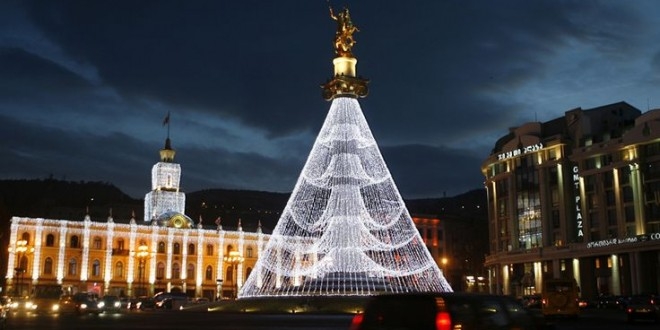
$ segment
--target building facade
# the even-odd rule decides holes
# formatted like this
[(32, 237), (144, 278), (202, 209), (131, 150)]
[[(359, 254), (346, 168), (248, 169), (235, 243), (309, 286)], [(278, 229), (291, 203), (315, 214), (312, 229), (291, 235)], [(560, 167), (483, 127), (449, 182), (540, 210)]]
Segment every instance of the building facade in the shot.
[(565, 277), (576, 278), (584, 298), (602, 295), (624, 295), (659, 292), (660, 283), (660, 109), (643, 112), (623, 102), (587, 110), (577, 109), (567, 111), (564, 116), (543, 123), (533, 122), (511, 129), (510, 133), (498, 140), (491, 154), (482, 165), (488, 204), (490, 254), (485, 258), (491, 292), (520, 296), (540, 292), (543, 279)]
[(168, 137), (165, 147), (161, 152), (161, 161), (152, 168), (152, 191), (147, 194), (145, 200), (145, 219), (139, 223), (134, 217), (127, 221), (115, 222), (111, 213), (105, 222), (93, 221), (88, 216), (80, 220), (68, 220), (16, 217), (11, 218), (6, 293), (14, 295), (30, 295), (40, 287), (61, 286), (66, 293), (89, 291), (102, 295), (137, 296), (152, 295), (158, 292), (182, 291), (191, 297), (205, 297), (212, 299), (235, 296), (241, 286), (252, 270), (260, 252), (269, 239), (269, 235), (262, 233), (260, 224), (255, 232), (243, 232), (239, 219), (237, 230), (224, 230), (219, 220), (213, 225), (203, 227), (201, 218), (196, 225), (185, 213), (185, 194), (178, 189), (181, 171), (179, 164), (174, 163), (174, 153)]

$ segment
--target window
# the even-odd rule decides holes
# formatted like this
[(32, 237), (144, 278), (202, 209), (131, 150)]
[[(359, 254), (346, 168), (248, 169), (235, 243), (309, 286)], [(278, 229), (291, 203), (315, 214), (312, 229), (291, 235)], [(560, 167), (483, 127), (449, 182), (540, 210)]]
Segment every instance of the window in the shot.
[(227, 266), (226, 272), (225, 281), (233, 282), (233, 268), (234, 267), (230, 266), (228, 268)]
[(177, 255), (180, 254), (180, 244), (178, 243), (174, 243), (173, 248), (173, 254)]
[(180, 267), (178, 263), (174, 263), (172, 266), (172, 279), (179, 279), (181, 274)]
[(122, 239), (118, 239), (117, 242), (117, 250), (121, 251), (125, 249), (125, 247), (124, 240)]
[(92, 266), (92, 277), (99, 277), (101, 274), (100, 260), (94, 260)]
[(247, 247), (246, 252), (248, 258), (252, 258), (253, 256), (253, 249), (250, 245), (250, 247)]
[(188, 247), (188, 254), (191, 255), (195, 255), (195, 245), (193, 244), (189, 244)]
[[(77, 264), (76, 260), (72, 258), (72, 259), (69, 260), (68, 266), (68, 270), (67, 274), (70, 276), (75, 276), (77, 273)], [(77, 239), (77, 236), (73, 236), (76, 237)]]
[(206, 268), (205, 277), (206, 280), (212, 280), (213, 278), (213, 271), (211, 266), (207, 266)]
[(46, 238), (46, 246), (49, 247), (53, 247), (54, 245), (55, 240), (55, 236), (52, 234), (48, 234)]
[(161, 241), (159, 242), (158, 243), (158, 248), (157, 252), (160, 253), (165, 253), (165, 243)]
[(207, 256), (211, 256), (213, 255), (213, 251), (214, 249), (212, 244), (208, 244), (206, 247), (206, 252)]
[(120, 261), (115, 264), (114, 275), (115, 278), (123, 278), (123, 263)]
[(79, 248), (79, 239), (77, 235), (74, 235), (70, 237), (70, 244), (69, 244), (71, 248)]
[(194, 279), (195, 275), (195, 269), (194, 264), (189, 264), (187, 268), (187, 278), (190, 279)]
[(97, 249), (98, 250), (102, 249), (102, 239), (99, 237), (94, 237), (93, 242), (93, 249)]
[(49, 257), (48, 256), (45, 260), (44, 265), (44, 275), (51, 275), (53, 270), (53, 260)]
[(26, 232), (24, 232), (21, 237), (21, 239), (27, 241), (29, 245), (30, 241), (30, 234)]
[(163, 263), (161, 262), (157, 264), (157, 271), (156, 275), (157, 279), (163, 279), (164, 277), (165, 271), (165, 267)]

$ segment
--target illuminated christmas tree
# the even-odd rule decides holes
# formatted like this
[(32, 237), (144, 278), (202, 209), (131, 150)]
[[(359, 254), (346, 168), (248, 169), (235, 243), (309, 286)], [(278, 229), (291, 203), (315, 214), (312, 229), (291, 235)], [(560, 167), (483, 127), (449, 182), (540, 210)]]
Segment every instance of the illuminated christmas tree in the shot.
[(266, 246), (260, 254), (254, 269), (239, 292), (239, 298), (270, 296), (358, 295), (372, 295), (385, 292), (441, 292), (452, 291), (425, 245), (410, 216), (383, 159), (357, 100), (367, 94), (367, 81), (355, 75), (356, 60), (350, 52), (354, 42), (351, 34), (358, 30), (351, 24), (348, 9), (335, 15), (331, 10), (331, 15), (338, 23), (335, 46), (337, 56), (334, 60), (335, 74), (324, 86), (324, 97), (333, 103), (290, 198)]

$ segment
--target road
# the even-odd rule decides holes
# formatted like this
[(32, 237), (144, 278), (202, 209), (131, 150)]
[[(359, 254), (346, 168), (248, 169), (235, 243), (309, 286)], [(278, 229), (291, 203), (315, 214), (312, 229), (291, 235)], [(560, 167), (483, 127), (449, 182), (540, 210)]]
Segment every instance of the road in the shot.
[[(300, 314), (280, 315), (236, 314), (156, 310), (141, 312), (125, 312), (114, 314), (88, 315), (12, 315), (8, 321), (8, 329), (35, 330), (72, 330), (111, 330), (178, 330), (183, 329), (192, 330), (196, 329), (245, 330), (282, 330), (286, 329), (307, 330), (348, 330), (352, 315), (304, 315)], [(629, 324), (625, 322), (625, 316), (622, 310), (585, 310), (578, 320), (562, 319), (553, 320), (556, 330), (592, 329), (596, 330), (619, 329), (657, 329), (658, 325), (653, 323), (647, 323)]]

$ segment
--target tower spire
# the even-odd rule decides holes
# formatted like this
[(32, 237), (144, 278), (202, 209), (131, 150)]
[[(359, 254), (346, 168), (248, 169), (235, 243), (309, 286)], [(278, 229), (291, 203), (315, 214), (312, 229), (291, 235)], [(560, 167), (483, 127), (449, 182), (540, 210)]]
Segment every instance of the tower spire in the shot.
[(334, 44), (336, 57), (333, 59), (334, 71), (334, 76), (326, 81), (326, 83), (321, 86), (323, 90), (322, 94), (325, 100), (329, 101), (339, 96), (351, 97), (353, 98), (362, 97), (366, 97), (368, 93), (367, 80), (356, 75), (356, 68), (357, 60), (352, 53), (352, 48), (356, 42), (352, 35), (360, 30), (352, 23), (348, 7), (335, 14), (331, 6), (329, 8), (331, 18), (337, 22), (337, 29)]

